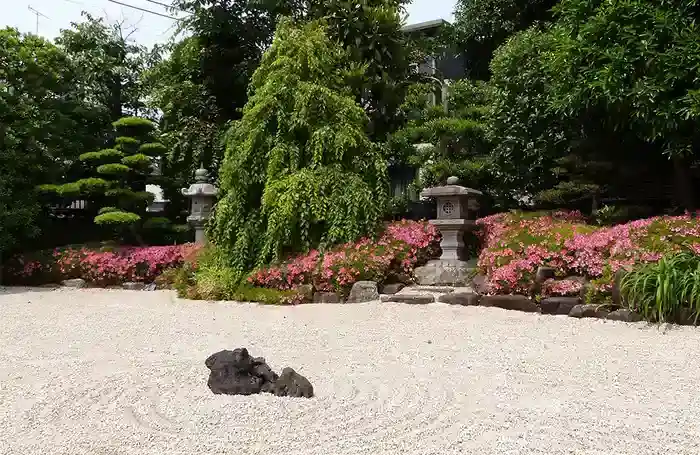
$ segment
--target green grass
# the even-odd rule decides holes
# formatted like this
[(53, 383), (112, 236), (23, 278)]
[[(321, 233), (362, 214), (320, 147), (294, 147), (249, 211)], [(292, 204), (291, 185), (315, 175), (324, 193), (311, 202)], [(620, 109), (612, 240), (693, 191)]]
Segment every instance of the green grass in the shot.
[(683, 313), (688, 311), (696, 324), (700, 313), (700, 257), (690, 252), (683, 252), (669, 254), (661, 258), (658, 262), (641, 265), (624, 276), (621, 282), (621, 292), (625, 301), (630, 308), (638, 312), (647, 320), (657, 322), (678, 322), (685, 318)]

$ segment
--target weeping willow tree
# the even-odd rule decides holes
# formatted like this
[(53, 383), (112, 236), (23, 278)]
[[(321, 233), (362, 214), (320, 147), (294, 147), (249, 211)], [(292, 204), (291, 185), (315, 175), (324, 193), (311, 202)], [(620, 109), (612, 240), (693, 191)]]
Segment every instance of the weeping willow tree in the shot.
[(284, 255), (322, 245), (346, 242), (374, 231), (380, 221), (387, 191), (386, 165), (379, 146), (369, 140), (366, 131), (368, 119), (362, 107), (355, 102), (351, 89), (363, 81), (364, 69), (354, 64), (342, 48), (326, 36), (324, 23), (316, 21), (299, 26), (288, 20), (282, 20), (277, 29), (273, 43), (264, 56), (251, 81), (251, 96), (244, 109), (242, 119), (234, 124), (229, 131), (226, 155), (220, 171), (221, 196), (210, 227), (210, 236), (236, 269), (245, 270), (279, 259)]

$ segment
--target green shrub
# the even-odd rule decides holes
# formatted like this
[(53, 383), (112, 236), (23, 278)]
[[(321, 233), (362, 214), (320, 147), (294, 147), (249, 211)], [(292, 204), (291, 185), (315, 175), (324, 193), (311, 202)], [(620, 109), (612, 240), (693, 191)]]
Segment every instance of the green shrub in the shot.
[(144, 222), (143, 227), (145, 229), (171, 229), (172, 223), (168, 218), (164, 217), (154, 217), (150, 218)]
[(99, 174), (108, 175), (122, 176), (127, 174), (131, 171), (130, 167), (122, 164), (116, 163), (112, 163), (108, 164), (104, 164), (97, 167), (96, 169)]
[(105, 149), (100, 151), (84, 153), (79, 156), (80, 161), (87, 162), (112, 162), (117, 160), (124, 156), (121, 151), (114, 149)]
[(141, 154), (152, 156), (159, 156), (167, 154), (167, 148), (163, 144), (159, 143), (145, 143), (140, 146), (138, 150)]
[(123, 165), (128, 166), (132, 168), (143, 169), (149, 167), (151, 164), (151, 158), (141, 153), (133, 155), (124, 157), (121, 161)]
[(625, 275), (621, 281), (620, 288), (624, 300), (631, 309), (641, 314), (645, 319), (656, 322), (678, 322), (686, 319), (690, 315), (696, 323), (700, 312), (700, 256), (689, 252), (666, 254), (658, 262), (641, 265)]
[(94, 222), (99, 225), (121, 225), (132, 224), (140, 221), (141, 217), (135, 213), (119, 211), (111, 211), (106, 213), (101, 214), (94, 218)]
[(116, 148), (128, 154), (135, 153), (138, 149), (141, 142), (137, 139), (132, 137), (126, 136), (120, 136), (115, 139), (116, 144)]
[(36, 191), (41, 194), (48, 195), (60, 194), (60, 185), (50, 184), (43, 184), (36, 187)]
[(136, 192), (130, 189), (124, 188), (115, 188), (106, 191), (105, 196), (119, 199), (120, 204), (128, 205), (139, 204), (143, 205), (145, 203), (146, 205), (151, 204), (155, 196), (151, 193), (146, 191), (140, 192)]
[(75, 182), (68, 183), (61, 185), (58, 189), (59, 195), (66, 197), (71, 197), (85, 195), (93, 195), (102, 193), (109, 187), (110, 183), (104, 179), (91, 177), (79, 180)]
[(109, 206), (107, 207), (103, 207), (99, 209), (98, 214), (100, 215), (105, 213), (121, 211), (118, 208)]
[(304, 297), (300, 292), (294, 291), (282, 291), (274, 289), (253, 287), (246, 285), (241, 285), (228, 300), (232, 300), (242, 302), (254, 302), (271, 305), (288, 305), (302, 302)]
[(124, 136), (120, 136), (115, 139), (116, 144), (121, 146), (134, 147), (138, 146), (141, 142), (137, 139), (132, 137)]
[(156, 125), (152, 121), (139, 117), (123, 117), (112, 123), (113, 127), (118, 130), (131, 129), (136, 129), (136, 130), (149, 132), (155, 129)]

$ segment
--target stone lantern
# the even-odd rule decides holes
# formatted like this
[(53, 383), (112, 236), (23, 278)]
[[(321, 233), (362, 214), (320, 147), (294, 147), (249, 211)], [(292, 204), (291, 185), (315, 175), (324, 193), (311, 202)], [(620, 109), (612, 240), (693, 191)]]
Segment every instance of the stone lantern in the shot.
[(186, 220), (195, 228), (195, 241), (198, 245), (206, 243), (205, 227), (207, 221), (210, 217), (218, 192), (218, 188), (212, 184), (208, 182), (208, 173), (206, 169), (200, 168), (195, 173), (195, 183), (191, 184), (189, 188), (184, 188), (180, 191), (183, 195), (191, 199), (191, 205), (190, 214)]
[(469, 280), (471, 269), (465, 248), (464, 236), (473, 230), (475, 223), (475, 209), (478, 205), (476, 198), (482, 195), (480, 191), (458, 185), (459, 181), (457, 177), (449, 177), (446, 185), (426, 189), (421, 192), (421, 197), (435, 198), (437, 202), (437, 219), (428, 221), (438, 229), (442, 236), (441, 244), (442, 254), (438, 260), (429, 261), (427, 265), (416, 269), (415, 274), (419, 284), (424, 285), (466, 285)]

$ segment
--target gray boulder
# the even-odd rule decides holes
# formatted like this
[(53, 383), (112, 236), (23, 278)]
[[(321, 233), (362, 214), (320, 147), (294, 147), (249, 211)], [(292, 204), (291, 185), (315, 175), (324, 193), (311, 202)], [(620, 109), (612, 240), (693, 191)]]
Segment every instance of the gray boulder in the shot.
[(78, 278), (74, 279), (70, 279), (62, 281), (62, 286), (72, 288), (83, 288), (87, 287), (87, 284), (85, 280)]
[(372, 281), (357, 281), (352, 287), (349, 295), (347, 299), (347, 303), (357, 303), (375, 301), (380, 299), (377, 283)]

